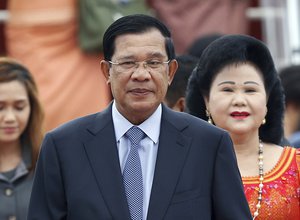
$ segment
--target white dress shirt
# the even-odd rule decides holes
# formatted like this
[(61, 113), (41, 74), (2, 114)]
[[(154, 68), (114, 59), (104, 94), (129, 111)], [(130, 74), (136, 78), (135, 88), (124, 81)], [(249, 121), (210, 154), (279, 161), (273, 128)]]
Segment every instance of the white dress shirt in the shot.
[[(162, 109), (161, 104), (156, 110), (148, 119), (138, 126), (147, 136), (140, 142), (141, 146), (138, 151), (139, 153), (141, 163), (143, 179), (143, 220), (146, 220), (150, 198), (151, 191), (154, 173), (158, 147), (158, 142), (159, 138), (161, 121)], [(120, 165), (122, 173), (129, 153), (131, 144), (128, 138), (126, 138), (125, 133), (134, 125), (125, 118), (117, 109), (114, 102), (113, 104), (112, 109), (112, 116), (115, 132), (119, 156)]]

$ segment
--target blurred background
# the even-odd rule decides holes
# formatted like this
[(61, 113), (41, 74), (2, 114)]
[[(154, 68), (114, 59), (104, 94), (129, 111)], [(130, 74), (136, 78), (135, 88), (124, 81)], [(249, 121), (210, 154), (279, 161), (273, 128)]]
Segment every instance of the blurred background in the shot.
[[(266, 42), (271, 51), (277, 66), (278, 67), (286, 66), (292, 64), (299, 64), (300, 60), (300, 4), (299, 0), (248, 0), (248, 6), (245, 12), (246, 18), (248, 19), (249, 25), (246, 33)], [(5, 40), (4, 28), (5, 24), (9, 19), (10, 12), (7, 7), (9, 0), (0, 0), (0, 54), (3, 55), (7, 54), (6, 39)]]
[[(0, 0), (0, 55), (13, 57), (21, 61), (27, 66), (34, 76), (40, 91), (41, 100), (44, 105), (46, 113), (46, 130), (49, 130), (71, 119), (101, 110), (111, 101), (111, 95), (104, 78), (100, 75), (99, 62), (103, 57), (100, 49), (94, 47), (101, 44), (102, 37), (96, 32), (102, 28), (104, 30), (114, 20), (126, 14), (134, 12), (151, 14), (164, 22), (171, 29), (177, 55), (185, 54), (194, 41), (198, 38), (211, 34), (247, 34), (255, 37), (265, 42), (271, 51), (277, 69), (300, 63), (300, 0), (294, 0), (50, 0)], [(93, 43), (87, 37), (92, 37), (100, 42)], [(96, 38), (92, 35), (94, 30), (96, 34)], [(80, 44), (83, 38), (85, 45)]]

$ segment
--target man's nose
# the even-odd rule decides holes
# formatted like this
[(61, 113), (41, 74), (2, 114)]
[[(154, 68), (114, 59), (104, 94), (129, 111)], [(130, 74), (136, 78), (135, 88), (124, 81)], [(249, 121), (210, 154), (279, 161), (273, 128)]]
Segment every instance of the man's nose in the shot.
[(139, 62), (134, 70), (133, 75), (132, 73), (132, 77), (138, 79), (138, 80), (142, 80), (149, 79), (151, 76), (149, 71), (147, 67), (147, 64), (144, 62)]

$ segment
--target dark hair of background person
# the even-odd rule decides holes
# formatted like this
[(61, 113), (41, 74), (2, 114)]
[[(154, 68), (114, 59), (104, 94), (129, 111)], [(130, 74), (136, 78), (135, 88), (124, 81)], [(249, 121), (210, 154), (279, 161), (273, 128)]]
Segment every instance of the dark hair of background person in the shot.
[(105, 60), (109, 61), (114, 53), (115, 47), (114, 42), (115, 44), (115, 38), (120, 35), (129, 34), (134, 33), (132, 34), (144, 33), (151, 29), (158, 29), (165, 38), (166, 44), (166, 50), (169, 60), (175, 59), (175, 52), (173, 43), (170, 32), (163, 23), (161, 23), (158, 19), (141, 14), (137, 14), (135, 15), (131, 15), (123, 17), (114, 22), (111, 26), (109, 26), (104, 35), (103, 40), (103, 51)]
[(13, 81), (16, 80), (23, 84), (26, 89), (30, 103), (30, 107), (31, 109), (29, 118), (27, 126), (21, 136), (21, 144), (30, 146), (32, 159), (31, 164), (30, 170), (34, 170), (39, 151), (41, 142), (43, 138), (43, 125), (44, 113), (41, 105), (38, 98), (38, 92), (36, 84), (33, 78), (28, 69), (24, 67), (24, 66), (13, 59), (4, 57), (0, 58), (0, 83)]
[(215, 40), (223, 36), (222, 34), (214, 33), (212, 34), (210, 34), (202, 36), (196, 39), (188, 49), (187, 52), (187, 54), (192, 55), (192, 56), (200, 58), (201, 56), (201, 55), (207, 46)]
[[(279, 75), (284, 91), (285, 95), (285, 99), (286, 113), (285, 117), (288, 117), (288, 123), (284, 125), (286, 130), (285, 131), (292, 145), (298, 148), (300, 148), (300, 140), (297, 133), (300, 133), (300, 122), (299, 118), (294, 118), (295, 117), (295, 113), (298, 114), (298, 117), (300, 116), (300, 65), (290, 65), (292, 66), (287, 66), (283, 68), (279, 71)], [(295, 125), (289, 123), (293, 123), (293, 120), (295, 120)], [(289, 116), (290, 111), (294, 112), (290, 115)]]
[[(285, 103), (286, 105), (290, 103), (294, 104), (296, 107), (300, 109), (300, 65), (292, 65), (284, 68), (279, 71), (279, 75), (284, 90), (285, 96)], [(300, 122), (299, 120), (299, 125), (298, 130), (300, 130)]]
[(296, 106), (300, 108), (300, 65), (292, 65), (294, 66), (289, 66), (284, 68), (279, 71), (279, 77), (281, 78), (281, 82), (284, 89), (285, 95), (285, 100), (286, 104), (288, 103), (292, 103), (296, 105)]
[(281, 142), (283, 135), (284, 94), (271, 54), (265, 44), (253, 37), (242, 35), (227, 35), (216, 40), (207, 47), (200, 59), (197, 67), (193, 72), (191, 76), (187, 87), (186, 102), (187, 111), (191, 114), (206, 120), (208, 119), (205, 112), (206, 108), (203, 96), (209, 97), (210, 88), (213, 80), (216, 76), (225, 66), (232, 65), (237, 65), (241, 63), (249, 63), (259, 70), (263, 78), (267, 96), (267, 106), (266, 123), (259, 128), (259, 136), (263, 142), (267, 142), (277, 144)]
[(194, 68), (196, 67), (198, 60), (197, 58), (190, 55), (184, 54), (186, 55), (180, 55), (176, 57), (176, 59), (178, 63), (178, 68), (173, 79), (171, 84), (168, 89), (165, 99), (166, 102), (168, 106), (172, 108), (181, 97), (185, 97), (185, 93), (187, 85), (188, 79), (190, 76)]

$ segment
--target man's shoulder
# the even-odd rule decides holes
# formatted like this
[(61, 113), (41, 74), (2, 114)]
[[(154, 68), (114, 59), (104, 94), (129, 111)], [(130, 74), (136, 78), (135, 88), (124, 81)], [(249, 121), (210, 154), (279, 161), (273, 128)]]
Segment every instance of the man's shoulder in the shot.
[(110, 119), (109, 115), (111, 115), (111, 112), (109, 108), (103, 111), (84, 116), (71, 120), (67, 122), (48, 132), (52, 135), (59, 137), (64, 136), (64, 137), (69, 136), (73, 136), (82, 134), (89, 131), (90, 130), (92, 131), (97, 129), (105, 124), (110, 121)]
[(54, 131), (59, 130), (72, 129), (76, 129), (79, 125), (88, 124), (94, 120), (97, 116), (98, 114), (102, 114), (100, 113), (96, 113), (92, 114), (76, 118), (66, 122), (60, 125), (54, 129), (52, 130)]
[(77, 118), (74, 119), (64, 123), (55, 128), (48, 132), (46, 132), (50, 134), (53, 136), (65, 136), (77, 134), (81, 132), (94, 121), (97, 116), (97, 114), (93, 114), (89, 115)]

